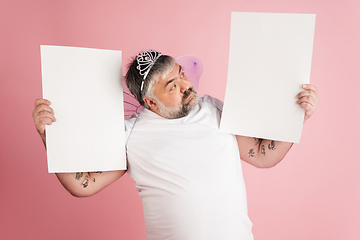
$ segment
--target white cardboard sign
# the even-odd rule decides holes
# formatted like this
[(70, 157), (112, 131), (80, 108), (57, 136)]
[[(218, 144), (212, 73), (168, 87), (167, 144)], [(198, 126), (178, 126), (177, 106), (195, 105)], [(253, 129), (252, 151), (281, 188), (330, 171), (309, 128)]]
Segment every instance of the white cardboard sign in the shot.
[(220, 130), (239, 135), (290, 142), (299, 142), (302, 130), (304, 111), (297, 105), (295, 96), (302, 90), (301, 85), (310, 82), (310, 76), (315, 20), (315, 14), (252, 13), (233, 12), (231, 18), (230, 52), (229, 57), (228, 77)]
[(57, 121), (51, 125), (46, 127), (48, 172), (75, 172), (102, 171), (126, 169), (123, 98), (122, 83), (122, 51), (53, 46), (41, 46), (41, 58), (43, 93), (43, 97), (51, 101)]

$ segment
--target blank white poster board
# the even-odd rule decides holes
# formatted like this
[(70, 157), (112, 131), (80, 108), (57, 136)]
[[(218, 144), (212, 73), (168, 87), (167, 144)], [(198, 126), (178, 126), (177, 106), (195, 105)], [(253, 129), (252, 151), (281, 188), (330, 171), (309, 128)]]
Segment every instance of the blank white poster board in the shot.
[(231, 29), (228, 74), (224, 105), (220, 127), (221, 131), (228, 132), (233, 134), (259, 138), (298, 143), (301, 135), (304, 116), (304, 110), (297, 105), (295, 96), (302, 91), (302, 84), (310, 83), (310, 75), (315, 22), (315, 14), (253, 13), (233, 12), (231, 16)]
[(41, 58), (43, 93), (43, 98), (50, 100), (57, 119), (55, 123), (46, 127), (48, 172), (80, 172), (117, 170), (126, 169), (123, 98), (122, 83), (122, 51), (56, 46), (41, 46)]

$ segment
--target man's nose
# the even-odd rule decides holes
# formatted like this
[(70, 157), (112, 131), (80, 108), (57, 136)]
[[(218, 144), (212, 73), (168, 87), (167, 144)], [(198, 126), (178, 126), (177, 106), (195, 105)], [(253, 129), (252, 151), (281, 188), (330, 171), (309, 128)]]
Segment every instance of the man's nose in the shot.
[(181, 84), (181, 92), (183, 93), (191, 87), (191, 85), (190, 81), (182, 81)]

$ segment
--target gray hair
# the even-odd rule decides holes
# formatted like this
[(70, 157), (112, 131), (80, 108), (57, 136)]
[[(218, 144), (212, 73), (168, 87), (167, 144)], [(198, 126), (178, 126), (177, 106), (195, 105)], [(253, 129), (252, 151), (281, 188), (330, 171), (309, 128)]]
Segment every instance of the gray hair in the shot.
[[(149, 108), (145, 102), (143, 101), (143, 97), (147, 97), (151, 98), (156, 99), (153, 87), (157, 80), (158, 81), (160, 77), (164, 78), (172, 70), (175, 65), (175, 60), (173, 57), (166, 55), (161, 55), (156, 61), (149, 72), (145, 80), (143, 78), (140, 74), (137, 68), (138, 62), (137, 64), (136, 56), (129, 65), (129, 68), (127, 72), (125, 77), (127, 86), (131, 93), (138, 101), (143, 107)], [(143, 90), (141, 92), (141, 85), (144, 80)]]

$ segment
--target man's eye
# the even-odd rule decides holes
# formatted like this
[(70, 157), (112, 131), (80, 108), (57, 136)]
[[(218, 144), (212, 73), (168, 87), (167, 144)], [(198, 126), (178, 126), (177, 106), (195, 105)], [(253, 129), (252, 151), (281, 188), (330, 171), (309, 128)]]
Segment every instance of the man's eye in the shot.
[(176, 87), (175, 83), (171, 88), (170, 91), (174, 90)]

